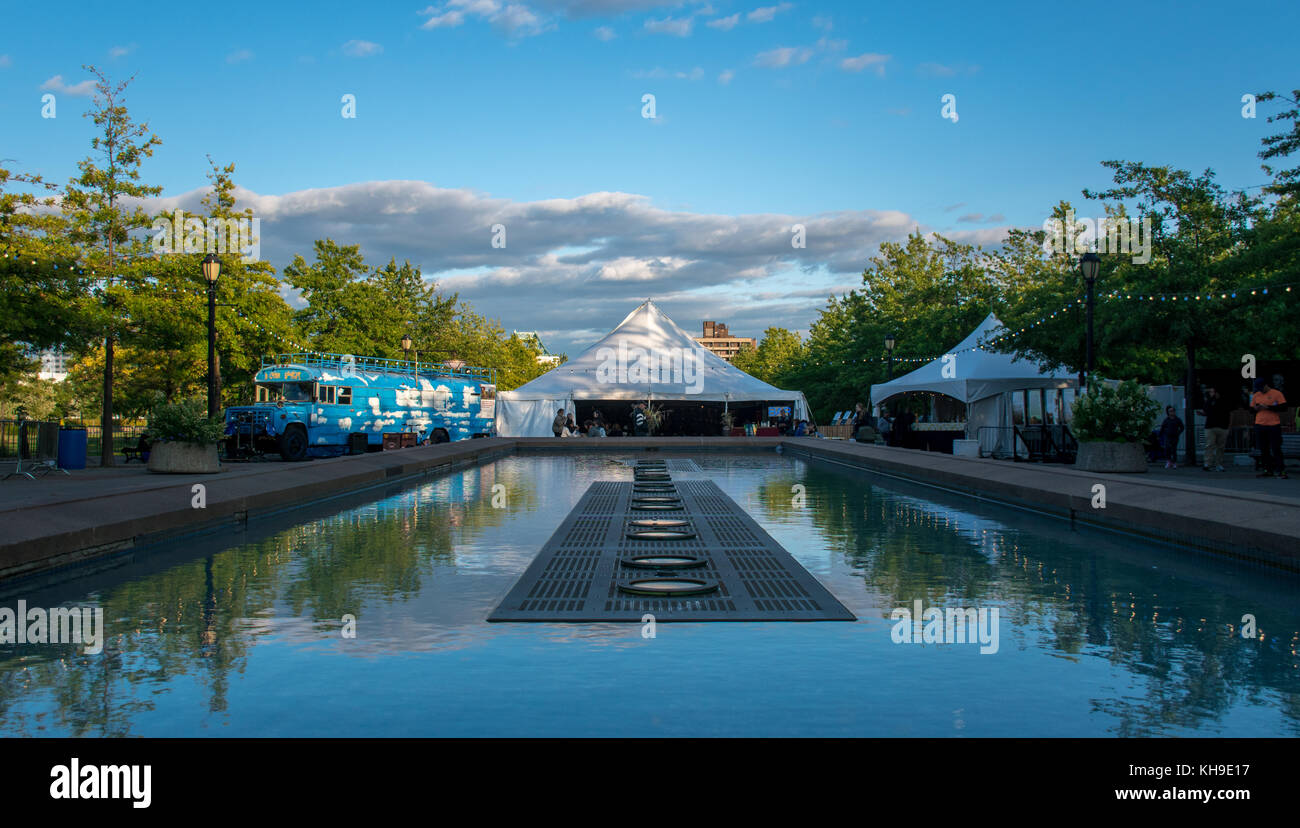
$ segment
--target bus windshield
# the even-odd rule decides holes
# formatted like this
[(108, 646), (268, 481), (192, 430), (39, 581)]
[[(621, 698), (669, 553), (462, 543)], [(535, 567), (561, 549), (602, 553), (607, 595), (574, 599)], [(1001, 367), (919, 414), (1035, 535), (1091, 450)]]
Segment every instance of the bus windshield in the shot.
[(257, 384), (257, 402), (311, 402), (313, 398), (313, 384), (309, 382), (304, 383), (286, 382), (287, 383)]

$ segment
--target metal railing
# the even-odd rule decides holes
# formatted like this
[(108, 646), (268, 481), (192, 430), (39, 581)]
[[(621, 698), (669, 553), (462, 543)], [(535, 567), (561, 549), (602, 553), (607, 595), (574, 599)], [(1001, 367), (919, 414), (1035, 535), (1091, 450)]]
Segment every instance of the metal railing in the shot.
[[(980, 456), (989, 456), (1001, 459), (1011, 458), (1018, 461), (1074, 463), (1079, 444), (1067, 425), (1036, 424), (1031, 425), (997, 426), (982, 426), (976, 431), (980, 447)], [(984, 448), (991, 443), (992, 449)]]
[[(17, 419), (0, 420), (0, 458), (15, 459), (20, 456), (20, 430)], [(145, 425), (127, 425), (117, 424), (113, 431), (114, 449), (116, 454), (121, 454), (124, 447), (134, 447), (141, 433), (147, 429)], [(99, 424), (85, 425), (79, 422), (64, 422), (63, 428), (84, 428), (87, 432), (87, 457), (91, 459), (97, 458), (101, 455), (102, 445), (102, 428)], [(38, 429), (33, 427), (37, 421), (30, 420), (26, 433), (27, 443), (25, 457), (35, 457), (38, 449), (37, 440)]]

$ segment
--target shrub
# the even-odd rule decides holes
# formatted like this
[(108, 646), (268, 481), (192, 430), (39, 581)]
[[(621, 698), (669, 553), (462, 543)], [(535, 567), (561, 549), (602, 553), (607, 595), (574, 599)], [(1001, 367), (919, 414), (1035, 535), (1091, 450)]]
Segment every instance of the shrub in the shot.
[(206, 411), (206, 402), (196, 397), (181, 402), (158, 405), (152, 412), (148, 428), (153, 440), (199, 443), (207, 445), (217, 443), (224, 435), (224, 422), (220, 416), (209, 418)]
[(1144, 440), (1151, 430), (1160, 405), (1146, 395), (1144, 388), (1137, 381), (1129, 380), (1121, 383), (1117, 388), (1097, 383), (1074, 403), (1071, 430), (1081, 441), (1138, 442)]

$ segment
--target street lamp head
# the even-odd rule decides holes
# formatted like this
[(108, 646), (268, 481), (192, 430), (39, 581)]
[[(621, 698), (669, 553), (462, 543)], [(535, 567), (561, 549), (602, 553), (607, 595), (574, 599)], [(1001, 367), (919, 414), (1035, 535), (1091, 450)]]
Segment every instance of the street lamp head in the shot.
[(1101, 261), (1100, 256), (1093, 252), (1087, 252), (1081, 256), (1079, 263), (1081, 272), (1086, 281), (1091, 282), (1097, 278)]
[(896, 342), (896, 338), (895, 334), (891, 333), (886, 335), (884, 343), (887, 351), (891, 352), (894, 350)]
[(404, 352), (409, 351), (412, 346), (412, 340), (409, 334), (405, 334), (401, 340), (401, 346)]
[(206, 280), (210, 285), (214, 285), (218, 279), (221, 265), (218, 257), (214, 254), (209, 254), (202, 260), (202, 272)]

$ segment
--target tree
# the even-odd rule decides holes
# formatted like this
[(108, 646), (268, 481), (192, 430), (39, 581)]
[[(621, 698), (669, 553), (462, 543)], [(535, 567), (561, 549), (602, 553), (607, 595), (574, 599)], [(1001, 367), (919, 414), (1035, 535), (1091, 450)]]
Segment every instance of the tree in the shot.
[(732, 359), (733, 366), (759, 379), (775, 385), (780, 378), (791, 375), (797, 368), (804, 357), (803, 343), (795, 333), (780, 327), (771, 327), (766, 330), (763, 338), (756, 348), (743, 347)]
[(141, 199), (159, 194), (163, 188), (140, 184), (140, 167), (161, 141), (149, 131), (147, 123), (135, 124), (124, 103), (124, 92), (135, 76), (115, 85), (95, 66), (84, 66), (97, 77), (96, 94), (87, 116), (92, 118), (98, 132), (92, 140), (92, 154), (78, 163), (79, 175), (70, 180), (64, 192), (63, 204), (72, 240), (84, 246), (84, 262), (104, 273), (104, 286), (93, 310), (103, 334), (103, 361), (101, 466), (114, 465), (113, 424), (113, 373), (114, 341), (126, 292), (118, 282), (120, 262), (128, 265), (145, 256), (144, 242), (130, 232), (149, 226), (149, 216), (138, 206), (125, 206), (122, 199)]
[[(1291, 107), (1268, 117), (1267, 123), (1291, 122), (1291, 130), (1264, 137), (1261, 141), (1264, 147), (1259, 154), (1260, 158), (1266, 161), (1285, 158), (1300, 150), (1300, 89), (1295, 89), (1288, 95), (1269, 91), (1257, 96), (1257, 102), (1267, 102), (1279, 99), (1288, 103)], [(1264, 164), (1263, 170), (1274, 177), (1267, 191), (1293, 204), (1300, 200), (1300, 166), (1276, 170), (1272, 165)]]
[(864, 400), (870, 386), (886, 380), (884, 341), (889, 333), (897, 336), (896, 368), (941, 355), (983, 320), (998, 301), (997, 285), (990, 272), (988, 256), (979, 248), (916, 231), (904, 243), (884, 242), (863, 273), (863, 287), (840, 297), (832, 297), (811, 328), (801, 368), (781, 378), (790, 387), (802, 388), (820, 418)]
[[(1152, 262), (1145, 265), (1122, 259), (1116, 264), (1114, 289), (1124, 294), (1221, 295), (1234, 285), (1235, 270), (1225, 264), (1244, 242), (1259, 204), (1242, 193), (1232, 197), (1216, 183), (1211, 169), (1196, 177), (1186, 171), (1134, 162), (1113, 160), (1101, 163), (1113, 172), (1114, 187), (1098, 192), (1084, 189), (1085, 198), (1136, 200), (1138, 219), (1151, 219)], [(1206, 300), (1163, 301), (1139, 302), (1115, 320), (1116, 334), (1133, 340), (1152, 336), (1156, 341), (1181, 344), (1185, 355), (1185, 422), (1191, 424), (1197, 403), (1196, 358), (1198, 349), (1211, 344), (1221, 348), (1225, 343), (1221, 306)], [(1195, 429), (1186, 429), (1186, 452), (1189, 464), (1196, 461)]]
[[(76, 271), (74, 256), (61, 230), (62, 218), (56, 210), (56, 200), (47, 193), (58, 188), (38, 176), (11, 171), (0, 162), (0, 390), (7, 390), (15, 382), (35, 369), (35, 364), (28, 356), (28, 350), (60, 346), (66, 342), (77, 323), (76, 298), (84, 292), (85, 282)], [(15, 192), (15, 185), (24, 189)]]

